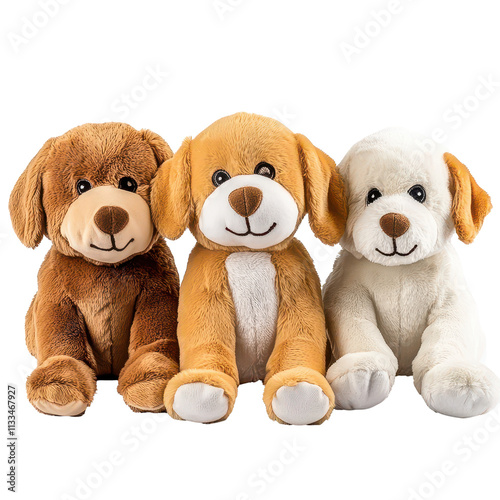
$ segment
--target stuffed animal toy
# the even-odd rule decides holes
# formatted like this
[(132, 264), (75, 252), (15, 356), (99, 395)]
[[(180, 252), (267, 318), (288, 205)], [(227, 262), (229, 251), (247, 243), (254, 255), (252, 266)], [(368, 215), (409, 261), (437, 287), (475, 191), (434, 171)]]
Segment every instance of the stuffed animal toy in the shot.
[(426, 151), (419, 146), (431, 141), (402, 130), (388, 129), (368, 137), (353, 146), (338, 167), (345, 181), (349, 207), (347, 228), (341, 242), (343, 249), (324, 288), (324, 298), (328, 330), (334, 349), (335, 362), (328, 371), (327, 377), (336, 395), (338, 408), (359, 409), (375, 406), (387, 397), (397, 374), (413, 375), (416, 388), (430, 408), (437, 412), (457, 417), (470, 417), (485, 413), (497, 404), (499, 395), (499, 379), (479, 362), (483, 341), (473, 301), (466, 287), (459, 261), (450, 241), (455, 230), (461, 242), (472, 243), (492, 206), (488, 194), (479, 187), (466, 167), (451, 154)]
[(160, 164), (173, 155), (163, 138), (148, 130), (137, 131), (125, 123), (85, 124), (47, 141), (18, 180), (11, 195), (10, 208), (13, 227), (20, 240), (28, 247), (35, 248), (45, 235), (53, 243), (38, 274), (38, 290), (26, 317), (26, 341), (30, 353), (37, 358), (38, 365), (26, 381), (28, 398), (35, 408), (45, 414), (74, 416), (82, 414), (90, 404), (96, 390), (96, 377), (119, 377), (118, 389), (127, 404), (135, 411), (162, 411), (165, 384), (178, 370), (178, 348), (176, 333), (179, 279), (171, 253), (153, 225), (149, 205), (150, 182)]
[(332, 244), (339, 240), (345, 225), (345, 208), (342, 185), (332, 160), (302, 135), (296, 135), (274, 119), (251, 114), (240, 113), (218, 120), (193, 139), (186, 139), (177, 153), (161, 167), (153, 182), (152, 195), (152, 213), (160, 232), (170, 238), (178, 238), (188, 226), (198, 242), (190, 256), (185, 276), (181, 285), (178, 330), (181, 372), (170, 381), (165, 392), (165, 407), (174, 418), (208, 423), (225, 419), (233, 409), (239, 383), (265, 380), (264, 400), (270, 417), (282, 423), (295, 424), (319, 423), (327, 419), (334, 405), (334, 395), (324, 376), (325, 370), (326, 331), (319, 280), (311, 259), (302, 244), (293, 237), (301, 220), (307, 213), (314, 233), (324, 242)]

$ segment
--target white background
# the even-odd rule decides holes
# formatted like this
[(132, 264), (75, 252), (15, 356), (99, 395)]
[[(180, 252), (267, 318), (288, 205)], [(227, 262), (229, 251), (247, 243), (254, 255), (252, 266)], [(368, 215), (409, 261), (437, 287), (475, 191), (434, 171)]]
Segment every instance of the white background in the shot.
[[(336, 411), (324, 426), (290, 427), (271, 422), (265, 413), (261, 383), (241, 387), (234, 411), (227, 422), (209, 426), (130, 412), (116, 392), (116, 382), (100, 381), (94, 403), (82, 418), (47, 417), (36, 412), (25, 399), (25, 378), (35, 365), (24, 344), (24, 315), (36, 290), (36, 273), (51, 242), (46, 241), (36, 250), (25, 249), (13, 234), (7, 210), (8, 195), (19, 175), (46, 140), (82, 123), (108, 120), (125, 121), (137, 128), (147, 127), (163, 136), (175, 151), (186, 135), (195, 135), (219, 117), (242, 110), (273, 116), (305, 135), (339, 162), (352, 143), (385, 126), (402, 125), (430, 135), (441, 128), (446, 148), (469, 166), (479, 183), (489, 191), (497, 207), (500, 199), (499, 137), (500, 121), (499, 14), (494, 1), (413, 0), (327, 1), (243, 0), (155, 1), (49, 0), (51, 16), (44, 15), (40, 0), (3, 2), (1, 20), (1, 154), (0, 213), (1, 253), (1, 363), (5, 390), (7, 381), (18, 386), (18, 499), (62, 499), (77, 498), (274, 499), (332, 498), (347, 499), (499, 499), (500, 412), (464, 421), (439, 415), (428, 409), (408, 378), (399, 378), (388, 400), (374, 409), (356, 412)], [(500, 336), (498, 319), (500, 270), (498, 257), (500, 210), (494, 210), (473, 246), (456, 243), (481, 315), (488, 341), (485, 363), (500, 373)], [(327, 248), (316, 241), (305, 222), (298, 233), (313, 256), (324, 282), (339, 248)], [(191, 234), (170, 244), (182, 275), (193, 242)], [(479, 88), (480, 100), (474, 97), (482, 79), (498, 82), (489, 90)], [(113, 466), (97, 465), (118, 458)], [(450, 473), (444, 478), (438, 471), (444, 468)], [(157, 81), (145, 77), (155, 71)], [(295, 454), (283, 451), (295, 447)]]

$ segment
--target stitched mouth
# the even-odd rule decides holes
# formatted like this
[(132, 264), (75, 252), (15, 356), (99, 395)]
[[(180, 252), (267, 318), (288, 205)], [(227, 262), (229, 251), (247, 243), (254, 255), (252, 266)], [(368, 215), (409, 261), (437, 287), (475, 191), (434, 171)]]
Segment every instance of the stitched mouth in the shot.
[(114, 251), (120, 252), (124, 250), (133, 242), (134, 242), (134, 238), (131, 238), (130, 240), (124, 247), (120, 248), (117, 247), (114, 235), (110, 235), (112, 244), (111, 248), (102, 248), (95, 245), (91, 243), (90, 247), (98, 250), (107, 252)]
[(239, 233), (232, 230), (226, 227), (225, 229), (232, 234), (236, 235), (237, 236), (246, 236), (250, 235), (257, 236), (264, 236), (268, 234), (274, 230), (278, 223), (274, 222), (268, 230), (262, 233), (256, 233), (252, 231), (248, 217), (245, 217), (246, 225), (248, 230), (244, 233)]
[(389, 257), (391, 257), (396, 255), (404, 257), (408, 256), (411, 254), (417, 249), (418, 245), (415, 245), (409, 252), (405, 253), (401, 253), (397, 251), (397, 245), (396, 240), (397, 239), (393, 238), (393, 252), (391, 253), (387, 253), (383, 252), (377, 248), (375, 250), (384, 256)]

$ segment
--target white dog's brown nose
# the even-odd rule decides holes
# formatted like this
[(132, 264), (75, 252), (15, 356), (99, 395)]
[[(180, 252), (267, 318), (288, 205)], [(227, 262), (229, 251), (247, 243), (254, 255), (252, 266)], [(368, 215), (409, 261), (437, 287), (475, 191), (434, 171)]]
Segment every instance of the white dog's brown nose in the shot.
[(98, 210), (94, 217), (94, 221), (98, 228), (105, 233), (111, 235), (119, 233), (129, 222), (129, 216), (127, 211), (119, 207), (113, 206), (104, 206)]
[(409, 219), (405, 216), (401, 214), (397, 213), (389, 213), (380, 218), (380, 225), (385, 234), (395, 239), (403, 235), (408, 231), (410, 227), (410, 223)]
[(237, 189), (230, 193), (229, 198), (229, 203), (235, 212), (243, 217), (249, 217), (257, 211), (261, 204), (263, 197), (262, 191), (255, 187), (250, 186)]

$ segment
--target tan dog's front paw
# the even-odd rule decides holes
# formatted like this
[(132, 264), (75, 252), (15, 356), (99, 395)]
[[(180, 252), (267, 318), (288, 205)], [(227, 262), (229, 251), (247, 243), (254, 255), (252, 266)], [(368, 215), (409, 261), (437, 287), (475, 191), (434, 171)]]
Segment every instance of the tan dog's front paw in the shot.
[(323, 375), (315, 370), (303, 367), (298, 367), (277, 373), (269, 379), (265, 386), (264, 395), (264, 400), (270, 418), (284, 424), (301, 425), (318, 424), (328, 419), (334, 407), (335, 398), (331, 388)]
[(96, 388), (96, 377), (94, 371), (83, 362), (67, 356), (56, 356), (48, 359), (33, 371), (27, 381), (27, 390), (28, 398), (32, 404), (39, 412), (50, 415), (65, 416), (81, 416), (92, 401)]
[(286, 423), (294, 425), (306, 425), (315, 423), (323, 419), (327, 413), (329, 408), (329, 399), (323, 392), (319, 386), (311, 384), (307, 382), (300, 382), (294, 386), (284, 386), (279, 389), (273, 399), (272, 406), (274, 412), (279, 419)]
[(160, 353), (154, 352), (146, 352), (137, 356), (133, 356), (129, 359), (120, 373), (118, 387), (118, 391), (123, 397), (125, 402), (133, 411), (140, 412), (160, 412), (165, 411), (164, 401), (163, 401), (165, 389), (168, 382), (178, 371), (178, 365)]
[(189, 369), (181, 372), (168, 383), (164, 397), (165, 405), (169, 414), (174, 418), (202, 423), (211, 423), (221, 421), (228, 417), (233, 408), (237, 392), (236, 381), (227, 374), (213, 370), (195, 369)]
[(228, 399), (225, 395), (223, 389), (202, 383), (197, 382), (183, 385), (177, 389), (174, 400), (173, 409), (179, 417), (185, 420), (202, 423), (210, 423), (215, 422), (223, 418), (226, 414), (228, 410)]

